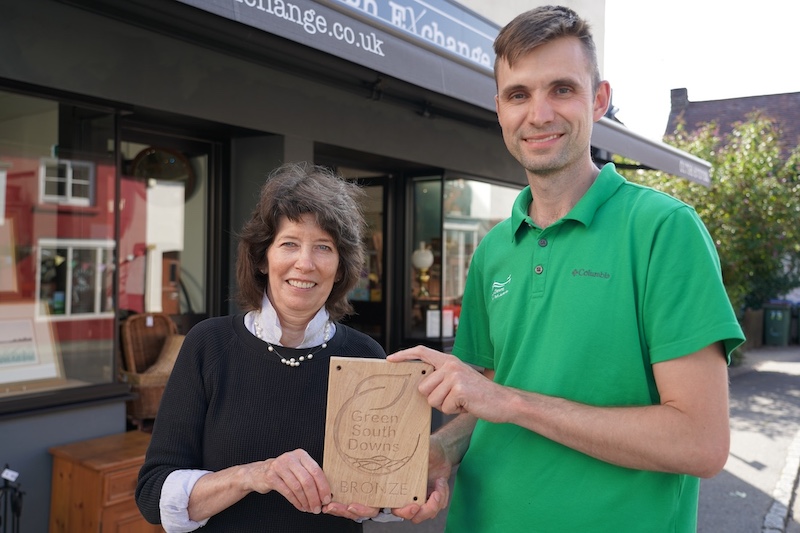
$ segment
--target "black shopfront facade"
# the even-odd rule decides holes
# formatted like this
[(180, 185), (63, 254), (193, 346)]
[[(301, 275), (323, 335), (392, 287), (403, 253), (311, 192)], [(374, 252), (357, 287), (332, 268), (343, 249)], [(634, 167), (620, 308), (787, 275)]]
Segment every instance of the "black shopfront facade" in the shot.
[[(351, 298), (358, 313), (349, 323), (375, 337), (389, 352), (422, 342), (447, 351), (457, 328), (461, 294), (472, 251), (489, 228), (507, 215), (514, 195), (525, 185), (525, 175), (504, 147), (494, 113), (491, 44), (498, 27), (450, 1), (382, 0), (130, 0), (0, 0), (0, 461), (17, 471), (26, 494), (21, 532), (45, 531), (50, 492), (50, 446), (125, 431), (129, 386), (117, 379), (121, 365), (119, 327), (131, 314), (168, 313), (183, 331), (203, 317), (235, 313), (230, 299), (236, 231), (249, 214), (267, 172), (286, 161), (310, 161), (332, 167), (365, 186), (369, 258)], [(594, 146), (691, 179), (707, 180), (709, 166), (693, 157), (643, 139), (604, 119), (597, 129)], [(21, 350), (2, 347), (23, 338)]]

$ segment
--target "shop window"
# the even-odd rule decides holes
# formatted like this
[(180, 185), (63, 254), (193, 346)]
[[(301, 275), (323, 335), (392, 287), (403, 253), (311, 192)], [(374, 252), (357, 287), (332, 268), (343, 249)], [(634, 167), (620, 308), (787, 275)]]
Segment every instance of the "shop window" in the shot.
[(39, 168), (40, 184), (39, 188), (40, 194), (40, 203), (51, 203), (82, 206), (92, 206), (94, 183), (94, 165), (90, 162), (51, 158), (41, 158)]
[(444, 267), (442, 271), (443, 299), (443, 305), (456, 314), (452, 320), (456, 320), (460, 307), (470, 261), (477, 245), (482, 228), (480, 222), (463, 222), (446, 219), (443, 225), (444, 259)]
[(452, 332), (446, 328), (442, 329), (441, 314), (441, 286), (442, 184), (441, 176), (415, 178), (411, 184), (413, 201), (411, 219), (412, 223), (408, 254), (410, 259), (409, 280), (411, 304), (407, 330), (410, 338), (439, 338), (443, 336), (452, 336)]
[(5, 413), (40, 406), (38, 391), (48, 390), (47, 401), (56, 406), (66, 398), (122, 393), (124, 389), (115, 388), (115, 348), (116, 338), (114, 288), (116, 252), (116, 192), (115, 113), (111, 110), (65, 104), (56, 100), (0, 91), (0, 270), (0, 409)]
[(461, 307), (461, 302), (472, 256), (480, 240), (499, 222), (510, 216), (513, 203), (519, 192), (518, 188), (497, 185), (453, 175), (446, 179), (443, 200), (444, 219), (443, 224), (443, 297), (442, 306), (447, 319), (453, 321), (453, 331), (457, 330)]
[(411, 263), (411, 301), (409, 323), (409, 330), (411, 338), (442, 339), (452, 338), (457, 331), (463, 295), (472, 257), (478, 244), (491, 228), (509, 216), (519, 189), (484, 182), (449, 172), (444, 179), (420, 178), (413, 182), (412, 229), (413, 247), (409, 248)]
[(171, 315), (183, 330), (207, 316), (207, 269), (209, 265), (207, 223), (208, 173), (211, 149), (206, 143), (183, 143), (183, 151), (161, 145), (175, 143), (176, 139), (124, 131), (119, 150), (124, 161), (120, 185), (119, 286), (118, 307), (122, 315), (147, 312), (161, 312)]

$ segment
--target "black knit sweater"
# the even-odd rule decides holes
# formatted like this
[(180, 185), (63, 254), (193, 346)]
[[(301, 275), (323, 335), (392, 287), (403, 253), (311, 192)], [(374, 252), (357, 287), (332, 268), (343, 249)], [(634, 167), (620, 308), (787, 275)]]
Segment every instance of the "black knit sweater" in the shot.
[[(375, 358), (385, 358), (385, 351), (369, 336), (337, 323), (335, 334), (326, 348), (298, 367), (289, 367), (281, 363), (277, 355), (267, 352), (265, 344), (245, 329), (243, 315), (207, 319), (194, 327), (187, 335), (163, 396), (144, 464), (139, 474), (136, 501), (144, 517), (152, 523), (160, 523), (159, 502), (162, 486), (168, 474), (179, 469), (199, 469), (217, 471), (233, 466), (275, 457), (301, 447), (322, 466), (329, 368), (329, 358), (333, 355)], [(361, 525), (351, 520), (322, 514), (317, 515), (298, 511), (277, 491), (262, 495), (255, 492), (210, 519), (201, 532), (357, 533), (362, 531)], [(304, 355), (308, 350), (279, 349), (282, 355)]]

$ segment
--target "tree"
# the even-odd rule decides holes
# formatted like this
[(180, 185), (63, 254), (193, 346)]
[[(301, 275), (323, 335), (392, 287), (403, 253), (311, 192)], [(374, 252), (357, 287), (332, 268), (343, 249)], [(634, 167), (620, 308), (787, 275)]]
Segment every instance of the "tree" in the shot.
[(718, 136), (716, 124), (711, 123), (689, 133), (681, 123), (672, 135), (665, 138), (665, 142), (712, 163), (710, 188), (656, 171), (620, 171), (629, 179), (664, 191), (694, 207), (706, 225), (716, 245), (720, 258), (724, 283), (734, 309), (741, 311), (746, 307), (758, 309), (767, 301), (780, 297), (800, 285), (800, 182), (797, 177), (800, 170), (800, 145), (784, 151), (781, 142), (782, 132), (774, 120), (755, 112), (734, 125), (732, 131), (723, 139)]

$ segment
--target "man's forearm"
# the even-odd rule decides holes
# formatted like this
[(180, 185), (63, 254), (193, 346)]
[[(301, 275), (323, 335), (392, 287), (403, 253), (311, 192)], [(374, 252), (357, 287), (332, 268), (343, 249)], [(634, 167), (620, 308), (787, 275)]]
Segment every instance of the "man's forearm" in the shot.
[(452, 467), (460, 463), (469, 445), (470, 440), (477, 421), (476, 417), (468, 413), (462, 413), (434, 433), (431, 438), (433, 442), (438, 443), (444, 454), (444, 458)]

